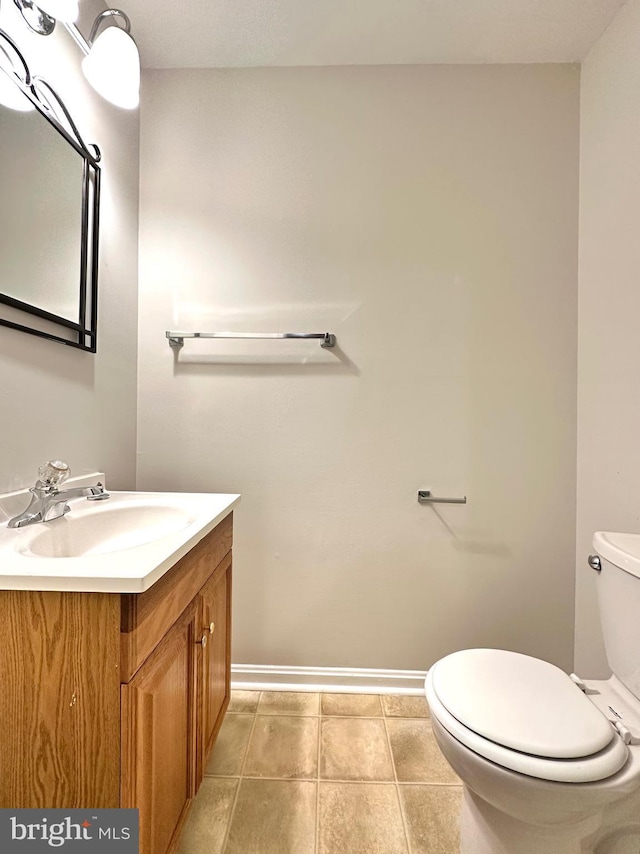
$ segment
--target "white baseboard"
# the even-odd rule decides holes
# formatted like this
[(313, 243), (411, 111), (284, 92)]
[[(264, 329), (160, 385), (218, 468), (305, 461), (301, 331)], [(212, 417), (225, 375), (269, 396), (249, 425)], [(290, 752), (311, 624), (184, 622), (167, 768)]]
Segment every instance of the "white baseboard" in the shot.
[(283, 666), (236, 664), (231, 667), (232, 689), (239, 690), (316, 691), (320, 692), (393, 694), (402, 695), (424, 695), (424, 685), (427, 673), (422, 671), (382, 670), (358, 668)]

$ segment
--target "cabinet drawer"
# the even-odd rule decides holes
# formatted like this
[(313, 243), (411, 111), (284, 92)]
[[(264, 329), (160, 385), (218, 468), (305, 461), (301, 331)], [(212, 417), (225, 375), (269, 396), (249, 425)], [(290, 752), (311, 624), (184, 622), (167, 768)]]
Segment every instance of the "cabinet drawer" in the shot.
[(232, 546), (233, 514), (230, 514), (209, 534), (147, 591), (140, 594), (124, 594), (121, 598), (121, 682), (127, 683), (163, 637), (193, 600)]

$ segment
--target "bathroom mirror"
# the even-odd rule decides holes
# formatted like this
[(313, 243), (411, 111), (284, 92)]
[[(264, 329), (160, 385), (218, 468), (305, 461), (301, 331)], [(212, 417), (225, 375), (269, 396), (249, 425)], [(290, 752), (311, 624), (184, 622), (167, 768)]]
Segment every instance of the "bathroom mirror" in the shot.
[(15, 71), (8, 73), (0, 67), (0, 84), (16, 86), (11, 109), (0, 102), (0, 173), (2, 177), (0, 197), (0, 325), (96, 353), (98, 232), (100, 184), (99, 150), (86, 145), (62, 100), (42, 78), (32, 77), (14, 42), (0, 30), (0, 48), (6, 56), (11, 51)]

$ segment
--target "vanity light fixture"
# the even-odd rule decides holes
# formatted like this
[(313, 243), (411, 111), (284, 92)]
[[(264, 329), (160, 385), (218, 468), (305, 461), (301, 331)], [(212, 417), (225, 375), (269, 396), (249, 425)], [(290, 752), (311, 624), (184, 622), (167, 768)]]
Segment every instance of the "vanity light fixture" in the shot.
[(69, 22), (75, 21), (78, 15), (78, 0), (42, 0), (37, 4), (31, 0), (13, 0), (30, 29), (40, 35), (50, 35), (55, 29), (56, 21)]
[(30, 0), (14, 0), (15, 5), (17, 6), (24, 20), (31, 30), (36, 33), (42, 35), (50, 35), (55, 29), (56, 20), (50, 15)]
[[(40, 0), (39, 6), (30, 0), (13, 0), (28, 25), (33, 31), (43, 35), (51, 35), (58, 19), (62, 22), (86, 56), (82, 63), (83, 73), (94, 90), (111, 103), (125, 109), (135, 109), (139, 103), (140, 73), (140, 60), (137, 46), (131, 34), (130, 19), (123, 11), (109, 8), (100, 13), (94, 22), (87, 40), (73, 23), (78, 13), (78, 0)], [(99, 32), (102, 25), (111, 20), (122, 25), (106, 26)]]
[[(101, 95), (116, 106), (127, 109), (135, 109), (139, 103), (140, 73), (140, 60), (137, 46), (130, 33), (131, 27), (129, 17), (123, 12), (116, 9), (108, 9), (98, 15), (94, 22), (88, 41), (89, 51), (82, 63), (83, 73), (92, 87)], [(102, 23), (114, 17), (122, 19), (124, 27), (115, 26), (107, 27), (98, 36), (98, 31)]]
[(38, 8), (55, 20), (67, 23), (73, 22), (78, 18), (79, 8), (77, 0), (38, 0)]

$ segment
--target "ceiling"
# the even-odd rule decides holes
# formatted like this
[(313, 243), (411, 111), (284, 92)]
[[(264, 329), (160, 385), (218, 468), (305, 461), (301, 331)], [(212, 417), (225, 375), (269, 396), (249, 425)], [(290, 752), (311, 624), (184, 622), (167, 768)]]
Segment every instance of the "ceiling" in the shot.
[(625, 0), (185, 0), (119, 0), (119, 5), (132, 19), (133, 31), (140, 48), (143, 65), (148, 68), (355, 65), (446, 63), (572, 62), (582, 60), (612, 19)]

